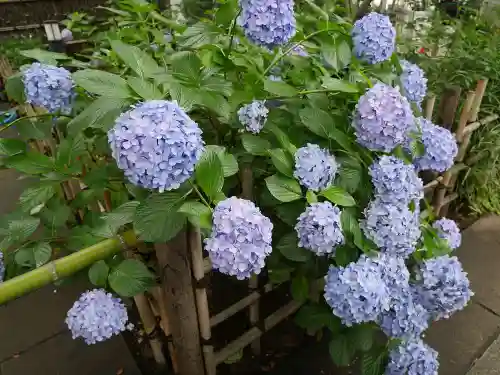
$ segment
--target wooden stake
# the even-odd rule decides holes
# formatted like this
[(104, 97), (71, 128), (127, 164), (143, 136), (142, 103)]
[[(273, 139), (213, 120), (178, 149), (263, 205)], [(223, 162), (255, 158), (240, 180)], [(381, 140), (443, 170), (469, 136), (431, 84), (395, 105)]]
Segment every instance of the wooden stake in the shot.
[(440, 125), (447, 129), (451, 130), (453, 126), (454, 121), (459, 102), (461, 92), (461, 88), (455, 86), (446, 90), (443, 94), (441, 98), (440, 104), (439, 117), (438, 115)]
[(426, 119), (431, 120), (432, 120), (432, 117), (434, 109), (436, 99), (436, 95), (432, 95), (427, 98), (426, 103), (425, 109), (425, 113), (424, 115)]

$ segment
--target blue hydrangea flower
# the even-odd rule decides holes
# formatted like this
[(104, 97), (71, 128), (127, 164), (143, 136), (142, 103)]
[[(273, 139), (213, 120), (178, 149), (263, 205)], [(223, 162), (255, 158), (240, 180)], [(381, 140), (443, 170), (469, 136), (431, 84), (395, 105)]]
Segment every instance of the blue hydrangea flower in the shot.
[(358, 143), (367, 148), (373, 151), (379, 151), (390, 152), (397, 146), (403, 144), (407, 141), (410, 131), (415, 130), (415, 123), (413, 114), (408, 100), (399, 93), (398, 89), (382, 83), (377, 83), (364, 94), (359, 100), (356, 107), (353, 123)]
[(470, 283), (466, 272), (464, 272), (461, 264), (457, 257), (452, 257), (445, 255), (433, 259), (425, 260), (419, 267), (416, 273), (415, 294), (419, 297), (419, 301), (432, 315), (434, 319), (448, 318), (454, 313), (464, 308), (474, 293), (470, 289)]
[(276, 82), (278, 81), (282, 81), (282, 78), (279, 76), (274, 75), (270, 75), (268, 76), (269, 80)]
[(351, 33), (354, 46), (354, 53), (358, 58), (363, 60), (370, 64), (375, 64), (389, 59), (393, 53), (395, 48), (396, 31), (390, 21), (389, 17), (378, 13), (372, 12), (355, 22)]
[(366, 236), (374, 242), (382, 251), (394, 256), (407, 257), (415, 251), (416, 245), (421, 233), (419, 226), (418, 216), (405, 205), (388, 203), (376, 198), (368, 206), (365, 210), (365, 218), (361, 223), (361, 228)]
[(5, 273), (5, 266), (3, 260), (3, 253), (4, 252), (0, 251), (0, 283), (3, 282), (4, 277)]
[(23, 79), (26, 101), (32, 105), (44, 108), (50, 113), (60, 113), (67, 115), (71, 113), (73, 98), (74, 100), (74, 83), (70, 72), (64, 68), (37, 63), (33, 63), (23, 71)]
[(438, 361), (438, 353), (426, 344), (419, 338), (416, 338), (404, 341), (390, 352), (388, 365), (386, 369), (385, 375), (438, 375), (439, 362)]
[(409, 62), (405, 60), (401, 60), (401, 67), (403, 72), (400, 76), (400, 79), (402, 87), (402, 93), (410, 102), (414, 102), (416, 104), (420, 107), (426, 95), (427, 91), (427, 80), (424, 71), (416, 65)]
[(455, 221), (446, 218), (442, 218), (442, 219), (435, 221), (432, 226), (436, 229), (438, 236), (443, 239), (447, 242), (449, 247), (453, 250), (458, 248), (461, 244), (461, 233), (459, 228)]
[(379, 252), (374, 256), (369, 257), (373, 263), (377, 264), (380, 268), (384, 284), (388, 287), (391, 294), (398, 295), (409, 288), (410, 274), (406, 266), (404, 259), (390, 255), (390, 254)]
[(264, 100), (254, 100), (253, 102), (240, 108), (237, 113), (239, 120), (245, 127), (249, 131), (255, 134), (259, 133), (265, 125), (269, 111), (266, 107)]
[(300, 184), (308, 189), (315, 191), (323, 190), (324, 189), (331, 185), (337, 172), (338, 166), (334, 156), (329, 153), (328, 150), (320, 148), (317, 144), (308, 144), (307, 145), (298, 149), (295, 154), (295, 167), (294, 176), (299, 180)]
[(342, 232), (340, 219), (341, 215), (341, 211), (338, 207), (334, 206), (329, 202), (323, 202), (319, 203), (312, 203), (299, 217), (295, 229), (297, 233), (299, 241), (299, 246), (310, 250), (318, 255), (335, 255), (336, 247), (344, 243), (344, 236)]
[(408, 165), (403, 161), (393, 156), (382, 156), (370, 166), (369, 171), (375, 190), (375, 195), (382, 200), (392, 203), (399, 202), (406, 204), (413, 200), (419, 200), (423, 198), (423, 182), (418, 176), (413, 165)]
[(277, 46), (287, 43), (296, 34), (296, 22), (293, 7), (293, 0), (283, 0), (279, 1), (271, 0), (240, 0), (241, 13), (238, 19), (238, 23), (243, 29), (245, 36), (253, 43), (268, 49), (272, 49)]
[(271, 243), (273, 223), (259, 211), (252, 201), (231, 197), (218, 203), (213, 214), (213, 224), (211, 236), (205, 240), (205, 248), (208, 252), (213, 267), (222, 273), (233, 276), (240, 280), (248, 278), (253, 274), (258, 274), (265, 265), (265, 259), (272, 251)]
[(66, 28), (61, 31), (61, 39), (65, 42), (71, 41), (73, 40), (73, 36), (72, 31)]
[(435, 125), (430, 121), (424, 118), (416, 118), (421, 128), (422, 133), (421, 138), (424, 148), (424, 154), (414, 158), (413, 162), (417, 169), (418, 170), (432, 170), (438, 172), (444, 172), (453, 166), (455, 158), (458, 152), (458, 148), (456, 140), (453, 134), (448, 129)]
[(119, 168), (123, 170), (130, 182), (142, 187), (162, 191), (176, 189), (193, 175), (196, 164), (204, 151), (204, 143), (201, 136), (202, 131), (175, 102), (160, 100), (152, 100), (140, 104), (123, 114), (116, 120), (115, 125), (108, 133), (108, 140), (114, 157)]
[(117, 335), (129, 328), (127, 311), (125, 306), (120, 299), (115, 297), (111, 294), (102, 289), (94, 289), (83, 293), (68, 312), (67, 317), (65, 321), (72, 334), (73, 339), (80, 337), (88, 344), (94, 344), (110, 338), (114, 335)]

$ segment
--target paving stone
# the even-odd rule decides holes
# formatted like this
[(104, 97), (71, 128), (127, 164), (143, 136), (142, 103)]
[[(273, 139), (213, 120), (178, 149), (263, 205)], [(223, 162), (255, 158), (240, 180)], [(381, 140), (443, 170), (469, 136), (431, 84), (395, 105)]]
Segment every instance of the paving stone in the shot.
[(120, 355), (120, 353), (129, 353), (122, 336), (117, 336), (105, 342), (88, 346), (82, 340), (73, 340), (69, 332), (65, 332), (46, 341), (26, 352), (1, 364), (2, 375), (120, 375), (141, 375), (131, 355)]
[(493, 215), (489, 215), (483, 217), (470, 226), (464, 233), (468, 233), (469, 235), (472, 233), (477, 236), (481, 237), (481, 239), (495, 241), (500, 243), (500, 237), (499, 233), (500, 229), (500, 216)]
[(466, 375), (500, 375), (500, 338), (497, 338), (491, 346), (487, 350), (483, 355), (483, 356), (476, 361), (471, 369)]

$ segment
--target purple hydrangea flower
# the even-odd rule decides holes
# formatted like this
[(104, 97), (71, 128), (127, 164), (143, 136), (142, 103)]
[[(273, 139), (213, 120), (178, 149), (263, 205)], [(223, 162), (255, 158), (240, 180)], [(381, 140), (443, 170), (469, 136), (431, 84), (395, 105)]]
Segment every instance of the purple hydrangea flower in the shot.
[(388, 365), (386, 369), (385, 375), (438, 375), (438, 369), (439, 365), (437, 352), (426, 344), (419, 338), (415, 338), (405, 341), (404, 341), (390, 352), (389, 361)]
[(448, 318), (454, 313), (464, 308), (474, 293), (470, 289), (470, 283), (466, 272), (464, 272), (462, 266), (457, 257), (452, 257), (445, 255), (433, 259), (425, 260), (419, 267), (416, 273), (415, 293), (419, 298), (419, 302), (432, 314), (434, 319)]
[(238, 19), (239, 25), (243, 28), (245, 36), (253, 43), (268, 49), (272, 49), (277, 46), (287, 43), (296, 33), (296, 22), (293, 7), (294, 5), (293, 0), (282, 0), (278, 1), (272, 0), (240, 0), (241, 13)]
[(378, 13), (372, 12), (355, 22), (351, 33), (354, 46), (354, 55), (370, 64), (375, 64), (389, 59), (393, 53), (395, 48), (396, 31), (390, 21), (389, 17)]
[(65, 322), (72, 333), (73, 338), (82, 337), (87, 344), (94, 344), (110, 338), (114, 335), (118, 335), (129, 327), (128, 323), (128, 316), (126, 308), (119, 298), (116, 298), (111, 294), (102, 289), (94, 289), (83, 293), (68, 312)]
[(64, 68), (37, 63), (33, 63), (23, 71), (23, 79), (26, 101), (32, 105), (44, 108), (50, 113), (61, 113), (67, 115), (71, 113), (74, 96), (74, 83), (70, 72)]
[(338, 166), (334, 156), (329, 153), (328, 150), (320, 148), (317, 144), (308, 144), (307, 145), (298, 149), (295, 154), (295, 167), (294, 176), (299, 180), (300, 184), (308, 189), (315, 191), (323, 190), (324, 189), (331, 185), (337, 172)]
[(222, 273), (233, 276), (240, 280), (248, 278), (253, 274), (258, 274), (265, 265), (265, 259), (272, 251), (271, 242), (273, 225), (271, 221), (260, 212), (253, 202), (235, 197), (231, 197), (218, 203), (213, 214), (213, 224), (211, 236), (205, 240), (205, 248), (209, 254), (213, 267)]
[(399, 93), (398, 89), (381, 83), (377, 83), (364, 94), (359, 100), (356, 107), (354, 120), (352, 125), (355, 129), (357, 140), (361, 145), (373, 151), (379, 151), (390, 152), (397, 146), (403, 144), (407, 141), (410, 131), (415, 130), (415, 123), (413, 114), (408, 100)]
[(299, 246), (310, 250), (318, 255), (335, 255), (336, 247), (344, 243), (344, 236), (342, 232), (340, 219), (341, 215), (340, 209), (329, 202), (323, 202), (319, 203), (313, 203), (299, 216), (298, 221), (295, 227), (299, 240)]
[(249, 131), (255, 134), (259, 133), (265, 125), (269, 111), (266, 107), (264, 100), (254, 100), (253, 102), (240, 108), (237, 113), (239, 120), (245, 127)]
[(424, 154), (414, 158), (414, 164), (418, 170), (432, 170), (438, 172), (444, 172), (453, 166), (455, 158), (458, 152), (458, 148), (456, 140), (453, 134), (448, 129), (435, 125), (430, 121), (424, 118), (417, 118), (417, 120), (420, 125), (422, 133), (421, 138), (424, 148)]
[(193, 175), (196, 164), (204, 151), (204, 143), (201, 136), (202, 131), (175, 102), (160, 100), (152, 100), (140, 104), (123, 114), (116, 120), (115, 125), (108, 133), (108, 140), (114, 157), (117, 162), (118, 167), (124, 171), (126, 177), (134, 184), (150, 189), (156, 189), (161, 191), (176, 189)]
[(426, 95), (427, 89), (427, 80), (425, 77), (424, 71), (416, 65), (409, 62), (405, 60), (401, 60), (401, 66), (403, 71), (400, 77), (402, 88), (402, 93), (410, 102), (414, 102), (416, 104), (420, 107)]
[(361, 223), (361, 228), (366, 236), (374, 242), (382, 251), (394, 256), (407, 257), (415, 251), (416, 245), (421, 233), (419, 226), (419, 219), (417, 214), (413, 212), (405, 205), (389, 203), (379, 199), (374, 199), (365, 210), (365, 219)]
[(0, 251), (0, 283), (3, 282), (4, 277), (5, 273), (5, 265), (3, 261), (3, 253), (4, 252)]
[(443, 239), (448, 243), (449, 247), (453, 250), (458, 248), (461, 244), (461, 233), (459, 228), (455, 221), (445, 218), (441, 218), (443, 219), (438, 220), (433, 223), (433, 228), (435, 228), (439, 237)]
[(401, 160), (393, 156), (381, 156), (379, 160), (375, 162), (370, 166), (369, 171), (375, 190), (375, 195), (382, 200), (392, 203), (399, 202), (406, 204), (413, 200), (419, 200), (423, 198), (423, 182), (418, 176), (413, 165), (408, 165)]

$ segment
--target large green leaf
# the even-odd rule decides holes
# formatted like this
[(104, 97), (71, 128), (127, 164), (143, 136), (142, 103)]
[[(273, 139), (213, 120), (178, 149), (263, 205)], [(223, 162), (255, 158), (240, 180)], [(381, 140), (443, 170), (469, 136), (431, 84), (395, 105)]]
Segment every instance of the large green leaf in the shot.
[(25, 96), (23, 80), (22, 78), (23, 76), (21, 72), (18, 72), (7, 79), (5, 83), (5, 88), (8, 98), (18, 103), (25, 103)]
[(196, 182), (210, 198), (214, 198), (217, 193), (221, 192), (224, 184), (224, 172), (222, 163), (216, 152), (213, 150), (207, 149), (198, 163), (195, 170)]
[(173, 75), (176, 79), (184, 84), (189, 86), (194, 87), (200, 88), (202, 65), (202, 63), (198, 56), (193, 52), (187, 51), (183, 51), (175, 53), (171, 57), (171, 67)]
[(335, 78), (329, 77), (327, 77), (323, 79), (323, 81), (322, 86), (327, 89), (329, 90), (342, 92), (347, 93), (356, 93), (359, 91), (358, 87), (350, 83), (349, 81), (341, 80)]
[(14, 244), (23, 242), (31, 236), (37, 229), (40, 223), (40, 219), (22, 214), (18, 213), (12, 213), (2, 218), (2, 222), (0, 226), (0, 235), (3, 239), (0, 243), (0, 249), (6, 249)]
[(333, 315), (330, 309), (323, 304), (315, 303), (308, 303), (300, 309), (295, 317), (295, 322), (301, 327), (308, 330), (311, 333), (315, 333), (322, 328), (327, 327), (333, 332), (335, 333), (341, 326), (338, 318)]
[(23, 173), (35, 175), (40, 174), (48, 173), (54, 169), (54, 160), (49, 157), (39, 153), (31, 152), (27, 152), (27, 153), (15, 155), (5, 159), (5, 165), (10, 168), (17, 170)]
[(103, 96), (115, 98), (128, 98), (132, 95), (125, 79), (115, 74), (99, 70), (89, 69), (83, 69), (72, 74), (73, 78), (76, 84), (91, 93)]
[(15, 259), (16, 263), (22, 266), (35, 267), (39, 267), (47, 263), (50, 259), (52, 255), (52, 249), (49, 243), (43, 241), (18, 249), (15, 254)]
[[(76, 163), (77, 159), (82, 155), (87, 152), (84, 135), (80, 133), (73, 137), (69, 137), (62, 140), (59, 145), (57, 150), (56, 161), (56, 165), (59, 171), (63, 172), (67, 170)], [(80, 164), (77, 169), (81, 169)]]
[(293, 167), (294, 167), (292, 158), (288, 152), (282, 149), (270, 149), (269, 153), (272, 162), (276, 169), (284, 175), (289, 177), (293, 177)]
[(39, 48), (34, 48), (36, 49), (25, 50), (18, 52), (23, 56), (34, 59), (42, 63), (50, 65), (58, 65), (58, 61), (63, 60), (72, 60), (68, 56), (62, 53), (51, 52), (46, 50), (43, 50)]
[(185, 48), (196, 49), (214, 43), (217, 39), (220, 34), (221, 34), (221, 30), (216, 26), (212, 24), (204, 22), (200, 22), (188, 27), (180, 37), (180, 46)]
[(26, 117), (18, 120), (15, 125), (16, 129), (23, 140), (30, 140), (32, 139), (39, 140), (51, 138), (53, 123), (51, 117), (46, 117), (32, 118)]
[(107, 285), (107, 281), (109, 272), (109, 267), (104, 260), (100, 260), (95, 263), (89, 268), (88, 275), (89, 279), (93, 285), (100, 287), (104, 287)]
[(352, 346), (357, 349), (363, 351), (369, 351), (372, 347), (374, 340), (375, 330), (371, 325), (367, 324), (360, 324), (354, 326), (350, 328), (347, 332), (348, 337)]
[(267, 155), (271, 146), (270, 142), (263, 138), (259, 136), (250, 134), (242, 134), (241, 139), (244, 149), (248, 152), (253, 155)]
[(123, 261), (115, 268), (110, 272), (108, 280), (111, 288), (119, 295), (125, 297), (132, 297), (140, 293), (147, 291), (150, 287), (154, 285), (155, 277), (142, 262), (132, 259), (128, 259)]
[(284, 97), (290, 97), (298, 95), (298, 91), (292, 86), (287, 84), (287, 83), (280, 81), (274, 81), (267, 79), (264, 83), (264, 87), (265, 91), (266, 91), (277, 96)]
[(133, 222), (137, 209), (140, 203), (137, 201), (131, 201), (123, 204), (112, 211), (101, 216), (101, 217), (96, 227), (91, 231), (96, 235), (101, 237), (110, 238), (114, 237), (123, 226), (132, 222)]
[(0, 138), (0, 156), (12, 156), (18, 154), (24, 153), (26, 150), (26, 143), (20, 140), (16, 139)]
[(312, 253), (306, 249), (298, 247), (298, 242), (297, 235), (294, 231), (283, 236), (278, 243), (277, 248), (284, 257), (290, 260), (297, 262), (305, 262), (312, 258)]
[(131, 88), (143, 99), (148, 100), (163, 99), (165, 96), (153, 83), (138, 77), (129, 77), (127, 81)]
[(335, 363), (339, 366), (347, 366), (351, 363), (355, 350), (351, 347), (347, 336), (343, 335), (336, 335), (332, 340), (329, 345), (329, 352), (331, 357)]
[(38, 186), (32, 187), (24, 190), (19, 199), (20, 206), (23, 211), (28, 213), (35, 207), (39, 205), (43, 205), (47, 202), (56, 194), (56, 190), (53, 184), (43, 184)]
[(137, 47), (126, 44), (118, 40), (113, 40), (111, 43), (111, 48), (127, 66), (131, 68), (140, 78), (153, 78), (161, 69), (153, 58), (148, 54)]
[(275, 174), (275, 175), (266, 178), (265, 180), (267, 188), (274, 197), (282, 202), (289, 202), (300, 199), (302, 196), (302, 192), (300, 186), (296, 180)]
[(307, 278), (303, 275), (297, 275), (292, 279), (291, 288), (291, 293), (294, 300), (301, 303), (306, 301), (308, 297), (309, 293), (309, 283)]
[(189, 221), (194, 225), (198, 227), (203, 228), (210, 229), (212, 225), (211, 219), (212, 217), (212, 213), (209, 207), (197, 201), (191, 200), (185, 202), (177, 211), (187, 215)]
[(384, 372), (384, 361), (385, 353), (381, 353), (372, 351), (363, 354), (361, 362), (361, 375), (382, 375)]
[(40, 218), (45, 227), (51, 232), (49, 233), (54, 233), (58, 228), (62, 228), (66, 226), (66, 223), (70, 217), (71, 213), (71, 209), (61, 199), (57, 198), (53, 198), (48, 201), (39, 213)]
[(353, 197), (343, 189), (337, 186), (331, 186), (320, 192), (320, 194), (326, 198), (331, 202), (337, 205), (342, 206), (346, 206), (348, 207), (356, 205), (356, 203)]

